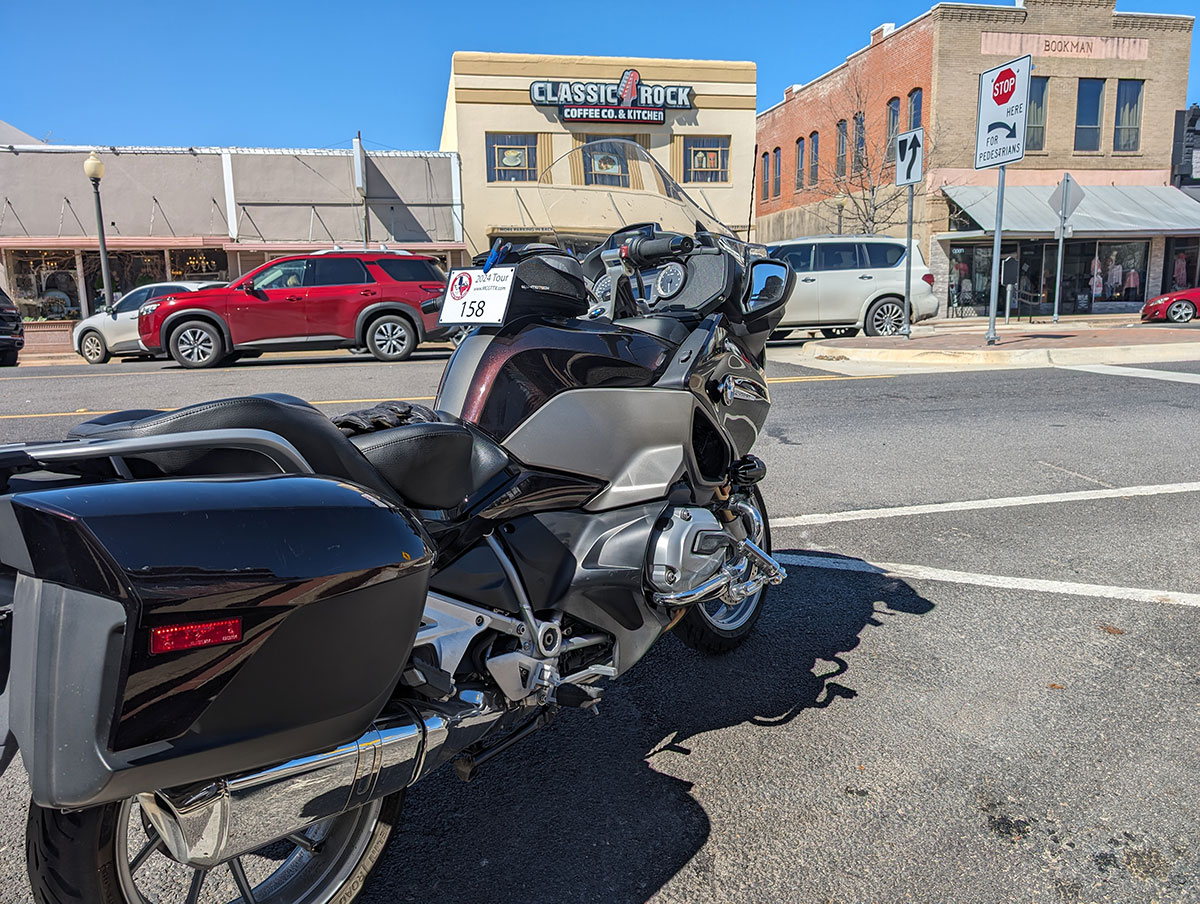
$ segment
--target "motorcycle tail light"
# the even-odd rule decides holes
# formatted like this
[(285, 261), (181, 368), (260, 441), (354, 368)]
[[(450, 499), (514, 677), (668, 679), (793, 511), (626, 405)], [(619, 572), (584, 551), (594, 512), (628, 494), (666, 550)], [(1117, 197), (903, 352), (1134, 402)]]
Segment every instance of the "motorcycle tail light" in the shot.
[(160, 626), (151, 630), (150, 653), (154, 655), (204, 647), (239, 642), (242, 638), (242, 621), (240, 617), (221, 620), (179, 625)]

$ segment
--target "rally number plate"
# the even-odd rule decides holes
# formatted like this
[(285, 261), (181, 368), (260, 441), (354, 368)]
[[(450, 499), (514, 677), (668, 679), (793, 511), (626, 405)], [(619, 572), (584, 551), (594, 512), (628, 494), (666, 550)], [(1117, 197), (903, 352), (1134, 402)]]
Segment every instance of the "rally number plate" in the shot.
[(439, 325), (499, 325), (503, 323), (514, 285), (515, 267), (496, 266), (485, 272), (482, 268), (458, 269), (451, 271), (442, 304), (439, 319)]

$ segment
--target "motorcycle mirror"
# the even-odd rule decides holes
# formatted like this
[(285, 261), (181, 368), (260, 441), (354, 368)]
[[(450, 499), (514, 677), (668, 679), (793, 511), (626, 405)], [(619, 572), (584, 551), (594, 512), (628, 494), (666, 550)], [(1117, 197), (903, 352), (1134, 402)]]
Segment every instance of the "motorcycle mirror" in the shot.
[(764, 313), (785, 301), (788, 293), (788, 285), (792, 278), (790, 267), (786, 263), (772, 260), (759, 260), (751, 264), (751, 283), (750, 292), (745, 304), (746, 313), (758, 315)]

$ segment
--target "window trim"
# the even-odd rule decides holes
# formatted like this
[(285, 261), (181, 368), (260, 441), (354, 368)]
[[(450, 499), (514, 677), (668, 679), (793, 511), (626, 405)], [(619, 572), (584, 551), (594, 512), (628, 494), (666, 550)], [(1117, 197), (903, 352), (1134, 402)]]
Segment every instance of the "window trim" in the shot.
[[(1077, 82), (1075, 121), (1073, 147), (1073, 152), (1085, 154), (1094, 154), (1103, 152), (1102, 136), (1106, 88), (1107, 79), (1101, 78), (1080, 77)], [(1080, 96), (1085, 83), (1099, 83), (1100, 89), (1096, 104), (1096, 125), (1080, 125)], [(1095, 136), (1094, 147), (1080, 147), (1080, 139), (1081, 129), (1094, 131)]]
[(813, 130), (809, 135), (809, 146), (808, 150), (809, 156), (809, 163), (808, 184), (810, 188), (816, 186), (819, 182), (819, 141), (820, 137), (819, 130)]
[[(912, 131), (922, 126), (923, 109), (923, 91), (922, 87), (918, 86), (910, 90), (908, 94), (908, 127), (907, 131)], [(914, 109), (917, 114), (914, 118)], [(914, 108), (914, 101), (917, 103)]]
[(795, 144), (795, 179), (794, 190), (798, 191), (803, 189), (805, 184), (805, 140), (804, 136), (796, 137)]

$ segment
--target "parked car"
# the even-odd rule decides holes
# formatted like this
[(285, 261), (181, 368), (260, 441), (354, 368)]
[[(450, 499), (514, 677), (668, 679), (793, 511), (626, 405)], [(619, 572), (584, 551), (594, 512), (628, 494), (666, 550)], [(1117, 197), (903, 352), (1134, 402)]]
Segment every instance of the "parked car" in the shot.
[[(902, 326), (905, 279), (905, 240), (881, 235), (828, 235), (799, 238), (769, 246), (770, 256), (789, 262), (796, 273), (796, 281), (778, 332), (786, 333), (799, 328), (818, 329), (827, 337), (854, 335), (860, 330), (871, 336), (896, 334)], [(911, 322), (936, 316), (939, 302), (932, 291), (934, 281), (917, 244), (911, 246), (913, 295), (910, 308)]]
[(138, 330), (144, 346), (153, 353), (165, 350), (184, 368), (205, 368), (246, 354), (272, 350), (367, 349), (380, 361), (401, 361), (407, 359), (422, 341), (441, 339), (448, 331), (437, 326), (437, 313), (422, 314), (421, 303), (442, 294), (447, 278), (433, 258), (392, 251), (338, 251), (274, 259), (225, 287), (156, 299), (141, 305)]
[(1175, 291), (1153, 298), (1146, 302), (1141, 311), (1141, 321), (1165, 320), (1176, 323), (1185, 323), (1195, 318), (1200, 304), (1200, 287)]
[(149, 354), (141, 342), (138, 329), (138, 311), (143, 304), (163, 296), (225, 286), (223, 282), (201, 281), (176, 281), (143, 285), (121, 296), (111, 308), (103, 307), (76, 325), (73, 332), (73, 348), (90, 364), (104, 364), (113, 356), (134, 356)]
[(4, 291), (0, 288), (0, 366), (13, 366), (17, 364), (19, 351), (24, 347), (24, 329), (21, 316), (15, 304)]

